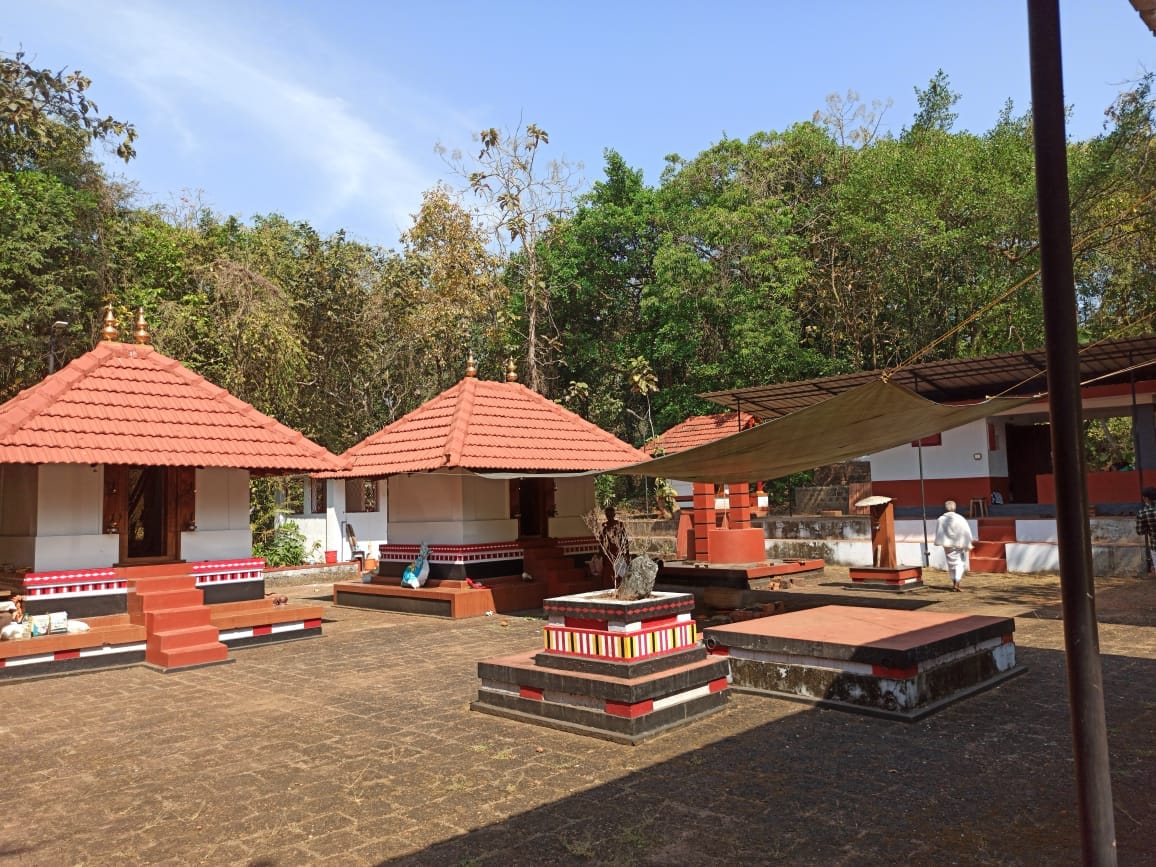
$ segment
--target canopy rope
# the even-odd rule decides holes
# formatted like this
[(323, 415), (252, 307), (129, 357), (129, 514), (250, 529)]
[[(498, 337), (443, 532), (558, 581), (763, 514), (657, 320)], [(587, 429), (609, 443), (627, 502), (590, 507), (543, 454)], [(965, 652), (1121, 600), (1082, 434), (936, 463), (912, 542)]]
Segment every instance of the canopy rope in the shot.
[[(968, 325), (1004, 301), (1029, 282), (1033, 281), (1040, 275), (1041, 271), (1037, 269), (1031, 273), (956, 325), (920, 349), (900, 364), (885, 371), (884, 378), (888, 378), (893, 373), (910, 365)], [(1073, 256), (1084, 251), (1091, 240), (1105, 229), (1120, 221), (1120, 217), (1103, 223), (1085, 233), (1072, 244)], [(1130, 213), (1156, 194), (1156, 190), (1152, 190), (1135, 201), (1124, 213)], [(1038, 247), (1037, 243), (1029, 252), (1034, 252)]]

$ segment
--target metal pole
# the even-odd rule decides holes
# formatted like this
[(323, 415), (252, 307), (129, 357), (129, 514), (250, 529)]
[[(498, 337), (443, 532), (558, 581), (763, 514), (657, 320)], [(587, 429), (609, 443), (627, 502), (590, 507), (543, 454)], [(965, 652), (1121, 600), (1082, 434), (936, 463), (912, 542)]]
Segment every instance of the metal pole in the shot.
[(1051, 436), (1053, 454), (1066, 659), (1083, 861), (1087, 865), (1116, 865), (1117, 859), (1109, 759), (1096, 619), (1081, 420), (1082, 414), (1077, 346), (1075, 290), (1072, 257), (1058, 0), (1027, 0), (1028, 13), (1036, 179)]
[(65, 321), (56, 320), (52, 325), (50, 329), (50, 352), (48, 362), (48, 374), (50, 375), (56, 370), (56, 341), (59, 330), (68, 327), (69, 323)]
[[(1130, 409), (1132, 438), (1134, 454), (1133, 464), (1137, 472), (1139, 493), (1139, 500), (1143, 499), (1142, 491), (1145, 486), (1144, 481), (1144, 468), (1142, 460), (1141, 441), (1137, 428), (1138, 414), (1138, 409), (1136, 393), (1135, 370), (1132, 366), (1133, 362), (1132, 354), (1129, 352), (1129, 373), (1131, 396), (1131, 405)], [(1147, 455), (1145, 450), (1143, 457)]]
[[(922, 439), (917, 442), (918, 461), (921, 497), (921, 512), (924, 542), (923, 547), (922, 566), (929, 568), (930, 563), (929, 540), (927, 526), (927, 519), (925, 485), (922, 449)], [(915, 385), (915, 393), (918, 394), (919, 377), (917, 372), (912, 371)]]
[(922, 439), (918, 443), (918, 457), (921, 495), (921, 510), (924, 542), (923, 547), (923, 566), (928, 568), (930, 563), (929, 548), (929, 541), (927, 525), (926, 497), (924, 483), (924, 473), (922, 453)]

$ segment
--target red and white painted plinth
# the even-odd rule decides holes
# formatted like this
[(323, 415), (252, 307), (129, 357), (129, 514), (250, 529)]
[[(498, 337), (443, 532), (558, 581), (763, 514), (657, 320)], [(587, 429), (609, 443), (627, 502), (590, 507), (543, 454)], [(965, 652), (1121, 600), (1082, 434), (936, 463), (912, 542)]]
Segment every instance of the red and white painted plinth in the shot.
[(952, 702), (994, 686), (1027, 670), (1016, 663), (1013, 618), (847, 606), (822, 607), (705, 629), (705, 643), (710, 652), (729, 659), (734, 688), (906, 721), (918, 720)]
[(482, 683), (472, 709), (632, 745), (723, 708), (727, 699), (728, 661), (709, 657), (699, 642), (693, 617), (693, 594), (656, 592), (641, 601), (615, 600), (609, 590), (546, 599), (543, 606), (548, 622), (544, 632), (544, 649), (480, 660), (478, 668)]
[(894, 567), (853, 567), (848, 571), (854, 588), (884, 590), (896, 592), (903, 592), (921, 588), (925, 586), (922, 580), (922, 568), (918, 566), (898, 566)]

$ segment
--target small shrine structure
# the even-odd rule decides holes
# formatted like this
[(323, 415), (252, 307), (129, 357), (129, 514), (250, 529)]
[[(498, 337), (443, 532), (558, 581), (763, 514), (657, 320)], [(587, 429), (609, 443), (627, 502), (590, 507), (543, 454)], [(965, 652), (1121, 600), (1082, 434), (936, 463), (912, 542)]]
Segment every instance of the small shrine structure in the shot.
[[(715, 483), (700, 481), (690, 482), (671, 480), (681, 506), (676, 533), (676, 561), (664, 564), (659, 581), (672, 584), (721, 585), (742, 588), (754, 587), (751, 583), (790, 573), (821, 570), (825, 563), (818, 559), (767, 561), (764, 529), (751, 524), (752, 509), (758, 507), (761, 483), (757, 481), (753, 501), (750, 482), (730, 482), (724, 487), (725, 497), (720, 499)], [(677, 454), (756, 427), (760, 420), (740, 410), (732, 412), (690, 417), (649, 442), (645, 449), (652, 456)]]
[(143, 312), (138, 313), (132, 343), (122, 343), (111, 304), (106, 311), (102, 339), (95, 348), (0, 407), (0, 591), (20, 596), (29, 615), (56, 613), (83, 620), (90, 631), (0, 642), (0, 678), (144, 661), (164, 670), (227, 660), (228, 647), (321, 634), (321, 606), (276, 605), (265, 593), (263, 560), (252, 557), (249, 481), (253, 474), (283, 474), (335, 470), (343, 465), (336, 456), (152, 348)]
[(855, 507), (869, 509), (870, 517), (872, 561), (870, 566), (855, 565), (848, 571), (854, 587), (903, 591), (922, 587), (922, 566), (903, 566), (898, 561), (895, 532), (894, 503), (890, 497), (874, 495), (855, 502)]
[[(471, 357), (464, 379), (342, 454), (347, 469), (325, 475), (374, 483), (380, 493), (378, 509), (385, 512), (386, 541), (377, 545), (378, 568), (362, 582), (334, 583), (334, 601), (338, 604), (458, 618), (540, 607), (545, 598), (601, 588), (601, 577), (591, 575), (587, 564), (598, 548), (588, 522), (595, 513), (594, 474), (647, 459), (645, 454), (572, 412), (520, 384), (512, 360), (504, 381), (481, 380)], [(421, 588), (401, 587), (401, 576), (424, 542), (429, 546), (429, 579)]]

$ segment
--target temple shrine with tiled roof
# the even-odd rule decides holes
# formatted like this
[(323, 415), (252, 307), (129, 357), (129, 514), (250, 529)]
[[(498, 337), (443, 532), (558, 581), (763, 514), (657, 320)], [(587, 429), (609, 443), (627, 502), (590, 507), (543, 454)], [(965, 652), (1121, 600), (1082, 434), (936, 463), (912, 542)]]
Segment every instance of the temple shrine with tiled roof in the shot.
[(226, 660), (228, 647), (320, 632), (319, 606), (274, 608), (265, 595), (263, 561), (253, 558), (249, 513), (249, 475), (333, 471), (344, 466), (336, 456), (152, 348), (143, 313), (138, 314), (133, 343), (122, 343), (111, 304), (106, 312), (102, 341), (92, 350), (0, 406), (0, 588), (20, 597), (29, 615), (60, 613), (93, 626), (91, 635), (54, 635), (0, 643), (0, 677), (56, 672), (62, 663), (77, 667), (145, 661), (159, 668), (177, 668)]
[[(335, 599), (338, 603), (455, 616), (538, 607), (546, 596), (592, 589), (599, 585), (584, 568), (597, 546), (588, 520), (595, 513), (594, 474), (647, 459), (647, 455), (519, 383), (511, 361), (505, 382), (478, 380), (472, 359), (466, 377), (428, 402), (345, 452), (346, 470), (334, 475), (354, 480), (377, 480), (383, 536), (372, 540), (378, 555), (377, 573), (369, 584), (335, 584)], [(430, 579), (426, 588), (412, 590), (400, 586), (400, 577), (423, 543), (430, 546)]]

